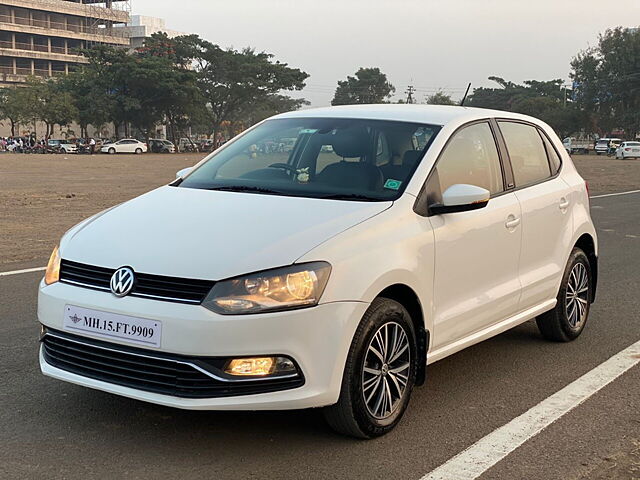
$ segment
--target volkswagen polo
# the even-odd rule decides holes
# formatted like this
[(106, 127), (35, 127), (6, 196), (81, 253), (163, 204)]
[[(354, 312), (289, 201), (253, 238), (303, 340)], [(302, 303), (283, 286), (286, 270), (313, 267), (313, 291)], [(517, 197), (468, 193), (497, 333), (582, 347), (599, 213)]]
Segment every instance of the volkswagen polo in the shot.
[(44, 375), (131, 398), (184, 409), (241, 410), (321, 408), (333, 429), (355, 437), (370, 438), (387, 433), (400, 421), (415, 386), (424, 383), (427, 365), (534, 318), (543, 337), (561, 343), (577, 338), (585, 327), (597, 282), (597, 238), (590, 215), (587, 188), (551, 127), (531, 117), (505, 112), (449, 106), (373, 105), (340, 107), (286, 113), (259, 123), (178, 176), (175, 181), (89, 218), (68, 231), (53, 252), (39, 290), (38, 315), (41, 326), (40, 366)]

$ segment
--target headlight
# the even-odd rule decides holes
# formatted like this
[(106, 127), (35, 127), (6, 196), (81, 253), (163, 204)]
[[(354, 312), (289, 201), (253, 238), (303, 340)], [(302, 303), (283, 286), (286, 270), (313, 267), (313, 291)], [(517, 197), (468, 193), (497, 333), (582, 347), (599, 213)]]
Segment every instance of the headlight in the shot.
[(214, 286), (203, 303), (206, 308), (221, 314), (246, 314), (313, 306), (317, 304), (324, 290), (332, 267), (327, 262), (313, 262), (304, 264), (299, 264), (252, 274), (218, 282)]
[(46, 269), (45, 276), (45, 284), (49, 285), (58, 281), (59, 279), (61, 258), (60, 257), (58, 247), (56, 246), (53, 251), (51, 255)]

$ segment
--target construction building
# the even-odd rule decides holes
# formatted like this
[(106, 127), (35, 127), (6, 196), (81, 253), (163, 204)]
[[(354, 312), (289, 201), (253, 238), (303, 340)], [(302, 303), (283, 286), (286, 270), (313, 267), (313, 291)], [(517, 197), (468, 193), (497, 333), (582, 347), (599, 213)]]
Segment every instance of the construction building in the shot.
[(166, 28), (166, 21), (160, 18), (141, 15), (132, 15), (127, 26), (118, 26), (115, 28), (125, 30), (130, 39), (130, 47), (132, 50), (142, 47), (146, 39), (155, 33), (165, 33), (170, 39), (178, 36), (185, 35), (185, 33)]
[(81, 50), (98, 44), (104, 44), (128, 48), (130, 44), (129, 34), (126, 29), (118, 28), (130, 22), (130, 0), (0, 0), (0, 86), (14, 85), (25, 81), (29, 75), (48, 77), (66, 74), (76, 66), (87, 61), (80, 53)]

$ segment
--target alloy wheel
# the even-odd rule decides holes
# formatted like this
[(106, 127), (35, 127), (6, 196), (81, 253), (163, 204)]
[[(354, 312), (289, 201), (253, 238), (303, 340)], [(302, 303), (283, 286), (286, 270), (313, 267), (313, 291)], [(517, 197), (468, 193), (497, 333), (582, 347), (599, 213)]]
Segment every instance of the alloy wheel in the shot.
[(565, 312), (570, 326), (575, 329), (581, 326), (586, 319), (589, 299), (589, 278), (586, 266), (582, 263), (576, 263), (572, 269), (568, 279), (565, 298)]
[(395, 412), (405, 393), (410, 373), (411, 364), (409, 339), (403, 327), (395, 322), (388, 322), (381, 326), (372, 338), (366, 351), (362, 374), (362, 390), (365, 404), (370, 415), (377, 419), (386, 419)]

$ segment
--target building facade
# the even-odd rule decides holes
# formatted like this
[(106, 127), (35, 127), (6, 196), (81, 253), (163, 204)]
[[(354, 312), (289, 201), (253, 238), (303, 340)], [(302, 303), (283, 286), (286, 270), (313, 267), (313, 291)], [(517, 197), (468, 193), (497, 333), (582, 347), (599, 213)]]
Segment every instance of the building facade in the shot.
[(130, 44), (128, 32), (119, 26), (126, 25), (130, 19), (130, 0), (0, 0), (0, 86), (15, 85), (25, 81), (29, 75), (48, 77), (66, 74), (76, 66), (87, 61), (80, 53), (81, 49), (100, 44), (104, 44), (128, 48)]
[(185, 33), (166, 28), (166, 23), (164, 19), (160, 18), (141, 15), (132, 15), (128, 24), (124, 27), (117, 26), (116, 29), (125, 29), (130, 39), (130, 47), (132, 50), (142, 47), (146, 39), (155, 33), (165, 33), (170, 39), (178, 36), (185, 35)]

